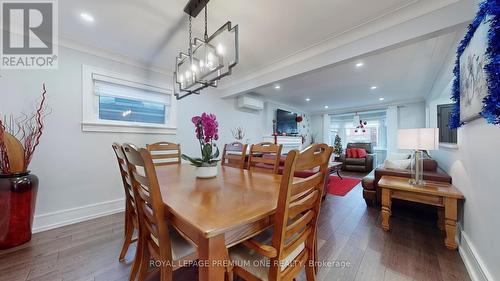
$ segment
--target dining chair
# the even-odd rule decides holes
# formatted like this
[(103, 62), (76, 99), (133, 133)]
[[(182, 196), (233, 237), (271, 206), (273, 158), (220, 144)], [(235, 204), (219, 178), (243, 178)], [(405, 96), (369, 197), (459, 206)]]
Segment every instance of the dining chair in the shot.
[(234, 143), (225, 144), (223, 152), (221, 161), (221, 165), (226, 166), (234, 167), (238, 168), (243, 169), (245, 168), (247, 148), (247, 144), (243, 144), (239, 142), (232, 142)]
[(278, 173), (281, 156), (282, 144), (278, 145), (270, 142), (263, 142), (251, 145), (250, 150), (248, 162), (248, 170), (254, 170), (258, 171), (269, 172), (277, 174)]
[(155, 166), (161, 166), (175, 164), (181, 164), (181, 148), (180, 144), (173, 143), (169, 142), (158, 142), (156, 143), (146, 145), (146, 149), (150, 152), (152, 158)]
[[(316, 272), (315, 265), (317, 244), (316, 240), (317, 226), (324, 181), (328, 173), (328, 162), (333, 149), (325, 144), (313, 144), (302, 152), (295, 150), (290, 151), (287, 156), (281, 181), (279, 196), (271, 235), (261, 234), (229, 249), (229, 254), (234, 266), (233, 273), (248, 281), (259, 280), (293, 280), (303, 267), (308, 281), (316, 280)], [(310, 170), (319, 167), (319, 172), (306, 178), (297, 178), (293, 176), (295, 171)]]
[(131, 175), (135, 201), (138, 210), (139, 226), (139, 238), (135, 261), (132, 266), (130, 280), (134, 280), (135, 273), (139, 270), (139, 281), (145, 280), (157, 268), (150, 269), (150, 260), (156, 261), (159, 265), (160, 277), (161, 281), (172, 280), (172, 273), (176, 264), (183, 264), (183, 262), (192, 261), (197, 257), (197, 252), (195, 247), (180, 233), (174, 228), (169, 226), (166, 215), (167, 211), (163, 202), (155, 169), (151, 156), (148, 150), (144, 149), (136, 149), (134, 145), (124, 144), (123, 149), (126, 156), (130, 176)]
[(135, 242), (138, 240), (133, 238), (133, 234), (139, 227), (136, 206), (134, 202), (134, 195), (132, 187), (132, 181), (129, 174), (128, 170), (126, 157), (123, 151), (122, 146), (116, 143), (113, 143), (112, 146), (116, 156), (123, 185), (125, 194), (125, 232), (123, 245), (119, 257), (120, 262), (124, 261), (125, 256), (131, 243)]

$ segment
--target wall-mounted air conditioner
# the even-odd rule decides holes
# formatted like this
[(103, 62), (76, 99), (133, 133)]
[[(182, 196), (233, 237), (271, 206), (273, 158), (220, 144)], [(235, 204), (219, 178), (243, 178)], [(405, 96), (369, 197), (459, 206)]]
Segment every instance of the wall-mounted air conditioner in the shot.
[(244, 109), (257, 110), (259, 111), (264, 109), (264, 102), (258, 99), (246, 96), (241, 96), (237, 98), (237, 103), (238, 107)]

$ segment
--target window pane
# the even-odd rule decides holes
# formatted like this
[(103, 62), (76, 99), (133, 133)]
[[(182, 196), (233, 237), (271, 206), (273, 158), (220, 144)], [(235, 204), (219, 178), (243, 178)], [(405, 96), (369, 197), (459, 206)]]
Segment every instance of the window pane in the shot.
[(363, 130), (359, 128), (357, 133), (355, 128), (346, 128), (346, 138), (348, 143), (359, 142), (370, 142), (375, 147), (379, 146), (378, 145), (378, 127), (365, 127), (365, 132), (361, 131)]
[(158, 124), (165, 124), (166, 122), (165, 115), (166, 117), (166, 105), (159, 103), (141, 101), (130, 99), (105, 96), (99, 96), (99, 119), (132, 122)]

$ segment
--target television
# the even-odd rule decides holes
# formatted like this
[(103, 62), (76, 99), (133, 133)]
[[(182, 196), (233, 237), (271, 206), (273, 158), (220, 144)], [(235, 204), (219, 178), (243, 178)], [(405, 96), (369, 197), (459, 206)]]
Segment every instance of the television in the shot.
[(287, 111), (279, 109), (277, 109), (277, 129), (276, 127), (277, 133), (284, 133), (294, 135), (294, 134), (298, 134), (296, 117), (297, 119), (297, 115), (298, 114)]

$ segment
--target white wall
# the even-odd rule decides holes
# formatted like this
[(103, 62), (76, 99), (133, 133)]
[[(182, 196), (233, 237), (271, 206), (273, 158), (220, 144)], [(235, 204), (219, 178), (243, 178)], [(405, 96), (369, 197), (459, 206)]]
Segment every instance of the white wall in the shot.
[[(500, 151), (498, 147), (500, 139), (500, 126), (489, 125), (481, 118), (463, 126), (458, 131), (458, 149), (450, 149), (442, 148), (433, 152), (433, 156), (444, 170), (452, 176), (454, 185), (465, 195), (466, 200), (461, 210), (462, 216), (460, 222), (462, 229), (460, 245), (460, 252), (473, 280), (500, 280), (500, 245), (497, 240), (500, 232), (499, 205), (500, 192), (499, 167)], [(428, 126), (437, 127), (437, 105), (450, 103), (451, 89), (451, 81), (441, 93), (430, 95), (436, 97), (427, 101), (428, 115)]]
[(40, 179), (34, 226), (35, 230), (41, 230), (53, 226), (119, 210), (123, 207), (123, 191), (114, 154), (111, 148), (113, 142), (131, 142), (141, 146), (145, 144), (161, 140), (181, 142), (184, 153), (195, 154), (199, 152), (194, 136), (194, 128), (190, 120), (193, 115), (206, 111), (217, 114), (220, 126), (220, 146), (233, 140), (230, 130), (239, 126), (243, 127), (250, 142), (262, 141), (263, 132), (262, 123), (264, 112), (244, 112), (237, 109), (234, 98), (224, 100), (213, 94), (204, 94), (189, 97), (179, 101), (178, 116), (178, 135), (168, 135), (104, 133), (81, 132), (82, 112), (82, 64), (95, 66), (120, 73), (142, 77), (146, 80), (171, 81), (171, 77), (100, 57), (65, 48), (60, 48), (59, 59), (59, 70), (5, 70), (1, 72), (0, 84), (1, 92), (0, 113), (18, 115), (20, 111), (31, 112), (31, 107), (39, 97), (41, 86), (45, 81), (48, 92), (48, 103), (53, 113), (47, 117), (45, 131), (30, 168)]
[(405, 104), (398, 107), (398, 129), (422, 128), (425, 127), (426, 116), (425, 113), (425, 102), (415, 103)]
[(311, 124), (310, 122), (311, 130), (311, 135), (314, 135), (315, 141), (316, 142), (324, 142), (323, 133), (323, 116), (318, 114), (311, 116)]

